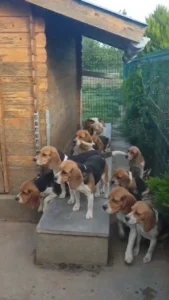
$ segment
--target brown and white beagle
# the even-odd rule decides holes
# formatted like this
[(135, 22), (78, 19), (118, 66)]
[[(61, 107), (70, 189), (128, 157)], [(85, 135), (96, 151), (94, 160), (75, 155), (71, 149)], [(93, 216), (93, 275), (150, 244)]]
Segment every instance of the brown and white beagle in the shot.
[(121, 168), (118, 168), (114, 170), (113, 174), (112, 183), (118, 186), (120, 186), (126, 188), (129, 192), (135, 196), (137, 200), (141, 200), (143, 197), (149, 193), (149, 190), (145, 183), (143, 179), (139, 177), (138, 176), (134, 178), (131, 172), (125, 169)]
[(150, 240), (150, 245), (146, 254), (142, 262), (147, 263), (151, 261), (154, 250), (158, 239), (162, 237), (163, 236), (169, 235), (169, 230), (164, 221), (161, 217), (157, 210), (153, 209), (152, 205), (149, 203), (145, 201), (138, 201), (132, 206), (131, 211), (126, 217), (126, 221), (127, 221), (129, 225), (136, 225), (137, 231), (137, 238), (136, 245), (134, 250), (134, 254), (135, 256), (139, 254), (141, 238), (143, 237)]
[[(62, 152), (57, 150), (55, 147), (51, 146), (44, 146), (39, 152), (39, 153), (34, 159), (35, 162), (40, 166), (44, 166), (54, 171), (54, 175), (58, 172), (60, 165), (62, 161), (67, 160), (67, 155)], [(66, 188), (64, 184), (60, 186), (62, 191), (61, 194), (60, 193), (59, 198), (65, 198), (66, 194)]]
[(114, 188), (113, 188), (109, 196), (107, 201), (104, 203), (103, 207), (104, 211), (105, 211), (110, 214), (116, 214), (117, 222), (118, 226), (119, 236), (123, 239), (125, 235), (124, 230), (123, 224), (124, 225), (130, 228), (130, 230), (127, 247), (125, 253), (125, 259), (124, 259), (126, 263), (131, 264), (133, 261), (133, 249), (136, 237), (136, 227), (135, 225), (131, 225), (126, 221), (126, 217), (131, 211), (131, 207), (135, 204), (136, 200), (134, 196), (133, 195), (129, 193), (129, 191), (122, 187), (116, 187)]
[(83, 128), (85, 130), (87, 130), (90, 134), (91, 135), (95, 134), (99, 135), (102, 135), (104, 131), (105, 124), (103, 120), (96, 117), (95, 117), (87, 119), (84, 123)]
[(74, 150), (73, 154), (76, 155), (80, 153), (92, 150), (94, 150), (94, 146), (95, 144), (92, 139), (92, 137), (88, 131), (86, 130), (78, 130), (76, 134), (76, 136), (74, 140), (75, 144)]
[(68, 183), (70, 190), (70, 194), (71, 196), (68, 202), (70, 204), (74, 204), (73, 211), (78, 211), (80, 208), (80, 192), (86, 195), (88, 202), (88, 206), (86, 215), (86, 219), (90, 219), (93, 218), (93, 211), (94, 191), (95, 187), (97, 187), (102, 177), (104, 183), (105, 191), (105, 197), (107, 197), (109, 191), (108, 168), (105, 160), (99, 155), (95, 155), (87, 159), (84, 164), (78, 164), (73, 161), (69, 160), (62, 162), (60, 166), (59, 171), (56, 177), (57, 183), (61, 184)]
[(113, 150), (112, 155), (115, 156), (119, 154), (125, 155), (126, 159), (128, 159), (129, 163), (130, 172), (132, 172), (132, 175), (138, 177), (143, 178), (144, 174), (145, 161), (141, 153), (141, 152), (138, 147), (134, 146), (131, 146), (126, 153), (122, 151), (114, 151)]
[(38, 209), (39, 212), (43, 211), (43, 212), (47, 209), (47, 204), (53, 199), (57, 197), (61, 192), (61, 188), (59, 184), (57, 184), (54, 180), (54, 176), (53, 171), (50, 171), (49, 173), (43, 174), (32, 180), (27, 181), (25, 182), (21, 185), (19, 194), (15, 197), (15, 200), (22, 204), (27, 204), (27, 206), (33, 209), (39, 208)]

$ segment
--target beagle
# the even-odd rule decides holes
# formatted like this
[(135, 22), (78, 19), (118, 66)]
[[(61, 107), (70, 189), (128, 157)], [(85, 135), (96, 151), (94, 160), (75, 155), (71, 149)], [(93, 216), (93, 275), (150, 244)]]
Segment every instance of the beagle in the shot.
[[(46, 146), (42, 148), (39, 153), (34, 159), (38, 165), (42, 166), (46, 166), (48, 168), (53, 170), (55, 176), (58, 172), (59, 168), (62, 161), (67, 161), (65, 160), (70, 159), (78, 163), (79, 163), (83, 164), (88, 158), (93, 156), (95, 155), (99, 155), (99, 152), (95, 150), (90, 151), (78, 154), (79, 155), (69, 156), (69, 157), (65, 154), (63, 152), (59, 151), (54, 147), (50, 146)], [(61, 184), (61, 189), (62, 191), (60, 195), (59, 194), (59, 198), (65, 198), (66, 194), (66, 189), (65, 184)]]
[[(59, 167), (62, 161), (67, 160), (67, 155), (60, 151), (56, 150), (56, 148), (52, 146), (44, 146), (36, 157), (34, 157), (34, 161), (40, 166), (45, 166), (53, 170), (54, 174), (58, 172)], [(59, 196), (59, 198), (65, 198), (66, 194), (66, 188), (64, 184), (61, 187), (62, 192), (61, 193)]]
[(149, 190), (142, 178), (138, 177), (136, 177), (134, 178), (131, 172), (122, 168), (118, 168), (114, 170), (113, 174), (112, 183), (119, 186), (126, 188), (129, 192), (135, 196), (137, 200), (141, 200), (144, 195), (148, 194)]
[(92, 139), (92, 137), (88, 131), (86, 130), (78, 130), (76, 134), (76, 136), (74, 140), (75, 144), (74, 150), (73, 154), (75, 155), (80, 153), (83, 152), (87, 151), (94, 150), (94, 146), (95, 144)]
[(105, 160), (99, 155), (95, 155), (87, 159), (84, 164), (78, 164), (74, 161), (68, 160), (61, 163), (58, 174), (56, 176), (56, 180), (58, 184), (68, 183), (70, 189), (70, 193), (71, 197), (68, 201), (69, 204), (74, 204), (73, 211), (78, 211), (80, 208), (80, 192), (86, 195), (88, 202), (88, 206), (86, 215), (86, 219), (90, 219), (93, 218), (93, 212), (94, 190), (96, 185), (96, 188), (98, 184), (102, 177), (104, 182), (105, 190), (105, 198), (108, 194), (109, 185), (108, 176), (108, 168)]
[(102, 135), (104, 131), (105, 124), (103, 120), (95, 117), (87, 119), (84, 123), (83, 128), (83, 129), (88, 131), (91, 135), (95, 134), (100, 135)]
[(28, 181), (24, 182), (21, 186), (19, 194), (15, 197), (15, 200), (23, 204), (27, 204), (30, 208), (34, 209), (38, 207), (39, 206), (38, 210), (39, 212), (43, 211), (44, 212), (46, 208), (48, 203), (58, 195), (61, 193), (61, 186), (54, 181), (54, 176), (53, 171), (49, 171), (51, 172), (41, 175), (35, 179)]
[(157, 210), (153, 209), (153, 208), (148, 202), (144, 201), (139, 201), (133, 205), (131, 209), (131, 212), (126, 216), (126, 220), (130, 226), (137, 224), (136, 225), (137, 231), (137, 236), (136, 245), (134, 249), (134, 254), (135, 256), (139, 254), (141, 238), (143, 237), (150, 240), (150, 245), (146, 254), (142, 262), (147, 263), (151, 261), (154, 250), (158, 239), (159, 239), (165, 236), (166, 238), (166, 234), (169, 235), (169, 232), (168, 227), (162, 219), (160, 215)]
[(114, 151), (113, 150), (112, 155), (115, 156), (119, 154), (125, 155), (126, 159), (128, 159), (129, 163), (130, 172), (132, 172), (132, 174), (134, 177), (138, 177), (143, 178), (144, 174), (145, 161), (142, 155), (140, 149), (135, 146), (131, 146), (126, 153), (122, 151)]
[(126, 263), (131, 264), (133, 261), (133, 249), (137, 233), (135, 225), (130, 225), (126, 220), (126, 215), (131, 212), (131, 207), (135, 204), (136, 200), (134, 196), (128, 192), (125, 188), (121, 187), (116, 187), (114, 188), (113, 188), (109, 196), (107, 201), (103, 205), (103, 210), (110, 214), (116, 214), (117, 221), (119, 234), (120, 237), (123, 238), (125, 237), (124, 229), (123, 225), (124, 225), (130, 228), (130, 230), (127, 247), (125, 253), (125, 257), (124, 259)]
[(78, 131), (77, 131), (75, 139), (74, 138), (75, 145), (73, 153), (74, 155), (78, 154), (82, 152), (89, 151), (94, 149), (100, 151), (101, 153), (108, 150), (108, 147), (110, 147), (110, 142), (108, 138), (104, 136), (99, 136), (95, 134), (94, 134), (91, 136), (89, 132), (86, 130), (80, 130)]

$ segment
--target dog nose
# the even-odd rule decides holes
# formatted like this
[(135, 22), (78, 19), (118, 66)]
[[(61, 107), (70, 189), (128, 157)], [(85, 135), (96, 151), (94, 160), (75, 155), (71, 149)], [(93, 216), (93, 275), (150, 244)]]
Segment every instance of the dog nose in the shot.
[(113, 185), (115, 182), (113, 178), (111, 182), (112, 182)]
[(33, 161), (36, 162), (37, 160), (36, 156), (35, 158), (34, 156)]
[(107, 204), (103, 204), (105, 205), (102, 205), (103, 210), (106, 210), (107, 208)]
[(19, 197), (17, 195), (15, 198), (16, 201), (19, 201)]
[(125, 155), (125, 158), (128, 159), (128, 155), (129, 154)]
[(127, 216), (125, 216), (125, 220), (128, 222), (130, 218)]

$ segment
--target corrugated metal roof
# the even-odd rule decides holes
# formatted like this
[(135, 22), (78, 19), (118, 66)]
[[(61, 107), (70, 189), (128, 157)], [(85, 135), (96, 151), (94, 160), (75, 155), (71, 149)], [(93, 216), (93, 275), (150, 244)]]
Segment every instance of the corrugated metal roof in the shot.
[(144, 27), (148, 26), (147, 25), (147, 24), (134, 19), (124, 15), (116, 12), (112, 10), (110, 10), (106, 7), (98, 5), (91, 0), (78, 0), (79, 2), (83, 2), (89, 5), (95, 7), (93, 8), (98, 8), (103, 11), (110, 13), (113, 15), (115, 15), (125, 20), (127, 20), (136, 24), (138, 24)]

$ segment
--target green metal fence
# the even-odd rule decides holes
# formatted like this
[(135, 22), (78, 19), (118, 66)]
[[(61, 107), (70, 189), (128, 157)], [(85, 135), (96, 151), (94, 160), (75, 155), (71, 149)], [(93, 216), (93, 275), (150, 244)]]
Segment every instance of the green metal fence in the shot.
[[(159, 175), (164, 174), (165, 171), (169, 170), (169, 50), (161, 51), (135, 60), (131, 63), (124, 66), (124, 74), (127, 79), (132, 73), (135, 74), (139, 69), (141, 73), (143, 94), (142, 99), (138, 99), (135, 93), (135, 98), (136, 104), (139, 100), (141, 102), (140, 109), (142, 109), (142, 107), (146, 107), (146, 120), (143, 122), (140, 121), (140, 127), (135, 125), (137, 127), (139, 127), (138, 136), (142, 129), (141, 127), (142, 125), (147, 136), (147, 143), (149, 147), (151, 153), (147, 154), (146, 160), (150, 160), (149, 159), (151, 155), (151, 166), (153, 170), (154, 175)], [(133, 92), (138, 87), (133, 86)], [(138, 117), (141, 119), (141, 116)], [(140, 92), (139, 98), (141, 94)]]
[(123, 73), (122, 54), (120, 51), (113, 48), (91, 40), (85, 38), (85, 42), (89, 43), (90, 49), (89, 52), (89, 47), (83, 47), (83, 66), (82, 89), (82, 121), (83, 121), (90, 117), (98, 117), (104, 119), (105, 122), (112, 124), (113, 131), (113, 135), (120, 135), (122, 131), (124, 110), (123, 105), (122, 89), (123, 77)]

